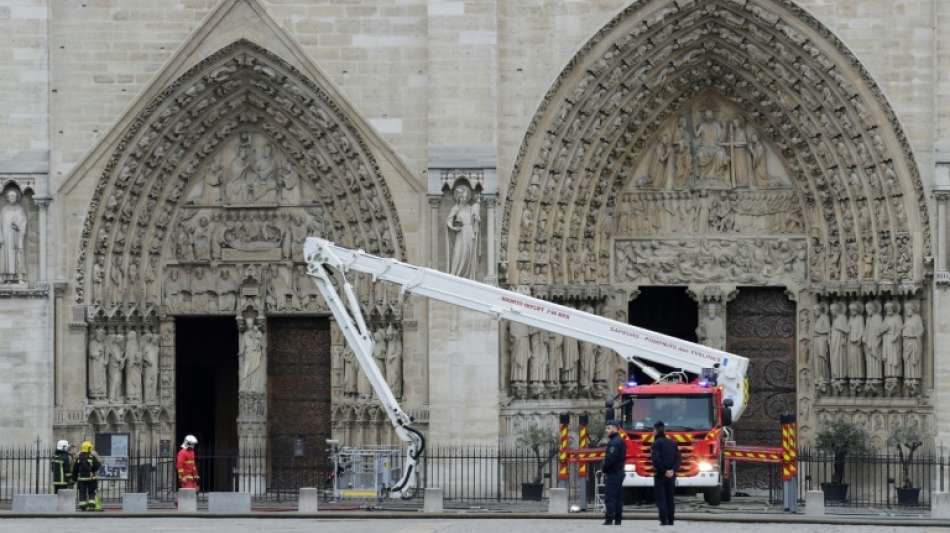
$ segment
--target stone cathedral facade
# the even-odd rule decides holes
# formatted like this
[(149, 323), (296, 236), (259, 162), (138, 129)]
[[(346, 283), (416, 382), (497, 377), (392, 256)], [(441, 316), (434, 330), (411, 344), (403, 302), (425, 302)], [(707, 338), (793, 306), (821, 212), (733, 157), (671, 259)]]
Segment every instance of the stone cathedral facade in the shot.
[[(304, 268), (301, 242), (311, 234), (703, 342), (751, 358), (752, 405), (736, 430), (747, 443), (772, 440), (779, 413), (795, 412), (806, 441), (827, 421), (843, 418), (868, 427), (877, 446), (900, 424), (915, 424), (940, 445), (950, 434), (950, 314), (946, 208), (950, 186), (950, 11), (911, 0), (524, 0), (369, 0), (353, 1), (186, 0), (162, 2), (23, 0), (0, 5), (0, 26), (14, 38), (4, 44), (0, 95), (0, 379), (2, 444), (86, 438), (98, 432), (128, 432), (140, 443), (167, 447), (190, 431), (216, 450), (253, 444), (281, 453), (302, 442), (316, 451), (331, 436), (353, 445), (394, 443), (394, 434)], [(616, 355), (598, 347), (428, 301), (360, 277), (355, 283), (377, 345), (373, 355), (396, 395), (435, 442), (505, 443), (528, 424), (552, 423), (557, 413), (600, 413), (603, 399), (631, 370)]]

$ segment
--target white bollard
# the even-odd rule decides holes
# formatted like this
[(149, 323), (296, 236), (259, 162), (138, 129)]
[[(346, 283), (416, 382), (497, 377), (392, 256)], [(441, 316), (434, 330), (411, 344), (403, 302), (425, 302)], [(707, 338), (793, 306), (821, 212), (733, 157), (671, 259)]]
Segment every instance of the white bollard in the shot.
[(197, 490), (192, 488), (181, 488), (178, 492), (178, 511), (186, 513), (197, 513)]
[(549, 502), (548, 513), (561, 514), (565, 514), (569, 512), (569, 503), (568, 492), (566, 488), (551, 488), (549, 491)]
[(298, 498), (298, 512), (307, 513), (314, 513), (318, 512), (319, 506), (319, 494), (317, 488), (306, 487), (308, 488), (300, 488)]
[(424, 504), (423, 511), (426, 513), (441, 513), (443, 510), (443, 496), (441, 488), (426, 488), (424, 494)]
[(76, 512), (76, 489), (60, 489), (57, 495), (58, 499), (57, 504), (57, 511), (61, 513), (71, 513)]
[(122, 493), (122, 511), (130, 513), (145, 513), (147, 510), (148, 493)]
[(55, 494), (14, 494), (12, 507), (13, 513), (56, 513), (58, 509), (58, 496)]
[(821, 516), (825, 514), (825, 504), (823, 491), (819, 490), (810, 490), (806, 492), (805, 501), (805, 515), (812, 516)]
[(950, 519), (950, 492), (942, 491), (937, 491), (932, 493), (931, 498), (931, 518), (938, 519)]

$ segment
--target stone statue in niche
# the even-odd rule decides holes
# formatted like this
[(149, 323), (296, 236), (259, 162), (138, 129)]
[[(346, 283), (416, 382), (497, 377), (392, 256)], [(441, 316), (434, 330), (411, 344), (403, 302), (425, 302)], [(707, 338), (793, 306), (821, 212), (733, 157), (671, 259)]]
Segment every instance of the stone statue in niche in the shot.
[(342, 363), (343, 361), (343, 391), (345, 396), (354, 396), (358, 393), (357, 378), (358, 368), (355, 353), (348, 345), (343, 347)]
[(531, 357), (529, 365), (529, 384), (532, 397), (539, 398), (543, 395), (544, 389), (544, 385), (547, 380), (547, 361), (548, 357), (545, 339), (547, 332), (536, 328), (530, 327), (530, 334)]
[(564, 337), (553, 333), (547, 335), (547, 346), (548, 362), (547, 375), (548, 379), (546, 387), (549, 397), (558, 397), (560, 391), (562, 372), (564, 368)]
[(876, 300), (871, 300), (865, 304), (866, 314), (866, 319), (863, 342), (864, 348), (866, 380), (865, 385), (865, 392), (870, 395), (877, 395), (881, 393), (882, 378), (883, 374), (882, 355), (883, 318), (881, 314), (881, 303)]
[(526, 391), (526, 387), (528, 368), (531, 352), (530, 341), (530, 331), (528, 326), (517, 322), (508, 322), (508, 328), (510, 363), (510, 381), (512, 388), (513, 395), (520, 398), (524, 397)]
[(372, 353), (377, 366), (385, 376), (387, 357), (387, 345), (386, 332), (383, 327), (378, 327), (372, 331), (372, 335), (374, 343)]
[(832, 387), (836, 395), (843, 395), (848, 376), (847, 361), (847, 351), (850, 328), (846, 312), (847, 308), (843, 302), (839, 301), (831, 303), (830, 308), (832, 319), (830, 338), (830, 362)]
[[(579, 387), (586, 392), (590, 392), (594, 384), (596, 369), (596, 360), (595, 347), (592, 343), (579, 341), (580, 353), (580, 366)], [(594, 308), (589, 305), (584, 305), (581, 310), (588, 313), (594, 313)]]
[(385, 333), (386, 347), (386, 379), (388, 384), (397, 398), (402, 396), (403, 359), (401, 333), (394, 325), (390, 324), (387, 328)]
[(729, 156), (731, 161), (730, 178), (731, 187), (748, 187), (753, 185), (753, 158), (750, 150), (751, 146), (747, 129), (740, 118), (733, 118), (729, 125), (729, 141), (723, 145), (729, 149)]
[(900, 304), (895, 301), (889, 301), (884, 304), (885, 315), (882, 327), (882, 355), (884, 362), (885, 393), (890, 396), (898, 394), (899, 383), (903, 374), (902, 363), (902, 343), (903, 323), (900, 313)]
[(21, 204), (22, 195), (18, 189), (11, 187), (4, 192), (4, 203), (0, 211), (0, 280), (4, 283), (18, 283), (26, 280), (26, 262), (25, 245), (28, 217), (25, 209)]
[(714, 301), (709, 301), (704, 306), (705, 313), (700, 317), (699, 324), (696, 330), (697, 339), (702, 344), (720, 350), (725, 350), (725, 322), (723, 316), (721, 303)]
[(847, 356), (847, 376), (852, 395), (856, 395), (864, 391), (865, 381), (865, 363), (863, 351), (863, 343), (865, 331), (865, 322), (862, 305), (859, 301), (852, 301), (849, 306), (849, 326)]
[(109, 336), (108, 351), (109, 358), (108, 365), (108, 397), (111, 402), (121, 402), (123, 395), (123, 376), (125, 365), (125, 336), (116, 328), (115, 332)]
[(148, 404), (153, 404), (159, 401), (159, 392), (158, 388), (159, 382), (159, 367), (160, 337), (153, 326), (145, 331), (142, 336), (142, 353), (144, 401)]
[(653, 158), (648, 177), (640, 178), (645, 181), (639, 184), (640, 186), (649, 185), (659, 188), (672, 188), (673, 184), (672, 182), (676, 174), (676, 158), (675, 147), (669, 133), (663, 133), (654, 149)]
[(751, 173), (751, 179), (753, 184), (761, 189), (770, 186), (773, 180), (769, 176), (767, 165), (767, 154), (765, 146), (758, 136), (757, 132), (753, 131), (749, 133), (749, 150), (752, 164)]
[(263, 335), (261, 329), (257, 324), (254, 318), (248, 317), (242, 321), (241, 345), (239, 355), (239, 366), (240, 370), (239, 391), (244, 392), (255, 392), (260, 393), (265, 391), (265, 377)]
[(102, 327), (97, 327), (94, 332), (89, 342), (89, 397), (96, 400), (106, 399), (107, 395), (107, 373), (108, 359), (109, 355), (107, 351), (109, 343), (107, 337), (106, 330)]
[(131, 328), (126, 335), (125, 353), (126, 365), (125, 370), (126, 400), (129, 402), (138, 402), (142, 400), (142, 357), (140, 344), (137, 331)]
[(922, 343), (924, 332), (924, 325), (917, 308), (917, 303), (913, 301), (905, 302), (904, 311), (905, 318), (902, 331), (904, 375), (905, 392), (911, 396), (916, 396), (920, 389), (922, 353)]
[(691, 139), (686, 117), (681, 117), (678, 121), (675, 129), (674, 138), (674, 173), (672, 181), (672, 188), (677, 189), (682, 189), (687, 187), (689, 183), (689, 178), (692, 173), (692, 161), (693, 163), (691, 144)]
[(562, 337), (562, 348), (564, 364), (563, 377), (562, 381), (566, 383), (566, 391), (569, 396), (577, 394), (580, 357), (578, 340), (570, 337)]
[(450, 274), (474, 279), (478, 262), (479, 248), (480, 202), (470, 186), (463, 182), (457, 184), (453, 190), (454, 204), (449, 213), (446, 224), (448, 229), (447, 236), (447, 249), (450, 253), (448, 264)]

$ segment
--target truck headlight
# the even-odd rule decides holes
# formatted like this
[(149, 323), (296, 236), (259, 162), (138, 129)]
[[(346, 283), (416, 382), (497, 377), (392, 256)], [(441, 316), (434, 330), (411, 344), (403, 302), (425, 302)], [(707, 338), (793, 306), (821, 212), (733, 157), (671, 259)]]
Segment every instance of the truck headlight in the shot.
[(705, 461), (700, 461), (698, 464), (698, 468), (700, 472), (709, 472), (713, 470), (714, 470), (714, 466), (709, 462)]
[(625, 464), (624, 469), (625, 472), (635, 472), (635, 471), (636, 468), (634, 464)]

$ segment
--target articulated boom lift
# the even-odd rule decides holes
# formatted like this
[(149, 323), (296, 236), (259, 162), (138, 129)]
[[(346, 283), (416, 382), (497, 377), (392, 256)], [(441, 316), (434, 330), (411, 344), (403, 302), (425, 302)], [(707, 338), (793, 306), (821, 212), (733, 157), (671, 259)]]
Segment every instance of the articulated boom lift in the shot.
[[(408, 446), (408, 455), (402, 478), (392, 489), (393, 494), (406, 496), (414, 489), (416, 464), (424, 448), (424, 437), (411, 426), (412, 418), (402, 410), (373, 358), (373, 338), (366, 325), (357, 297), (345, 274), (350, 271), (368, 274), (374, 279), (399, 284), (403, 293), (412, 293), (530, 326), (613, 350), (625, 360), (636, 365), (658, 383), (669, 382), (669, 376), (664, 376), (648, 363), (660, 364), (694, 374), (712, 375), (718, 385), (717, 393), (734, 421), (741, 417), (747, 403), (746, 376), (749, 362), (746, 358), (522, 294), (437, 271), (341, 247), (323, 239), (311, 237), (304, 244), (304, 257), (308, 264), (308, 275), (312, 277), (387, 413), (398, 435)], [(333, 282), (333, 271), (338, 272), (345, 299), (340, 297)]]

